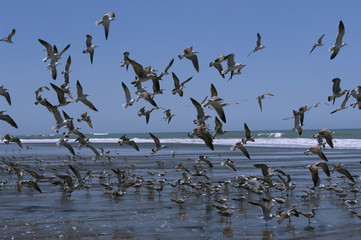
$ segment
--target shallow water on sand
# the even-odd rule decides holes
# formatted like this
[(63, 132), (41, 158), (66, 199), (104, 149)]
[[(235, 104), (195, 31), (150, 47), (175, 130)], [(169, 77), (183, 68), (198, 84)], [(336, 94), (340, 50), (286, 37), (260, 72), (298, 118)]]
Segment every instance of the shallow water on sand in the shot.
[[(336, 196), (334, 191), (319, 188), (313, 197), (304, 200), (296, 195), (302, 195), (312, 183), (310, 171), (303, 166), (322, 160), (315, 155), (303, 155), (304, 149), (247, 147), (252, 160), (248, 160), (240, 151), (230, 151), (229, 146), (215, 146), (214, 153), (202, 145), (180, 144), (168, 144), (168, 148), (153, 154), (149, 154), (154, 144), (143, 143), (139, 145), (141, 151), (137, 152), (129, 147), (111, 143), (91, 144), (111, 151), (109, 156), (115, 156), (111, 162), (107, 158), (91, 161), (92, 153), (87, 149), (80, 150), (82, 156), (70, 161), (66, 156), (66, 148), (57, 148), (52, 144), (27, 144), (31, 149), (19, 151), (8, 146), (0, 144), (0, 152), (5, 160), (30, 165), (21, 169), (27, 168), (49, 176), (57, 174), (71, 174), (68, 164), (73, 165), (83, 177), (89, 168), (95, 176), (87, 183), (88, 187), (76, 190), (69, 197), (50, 181), (41, 180), (38, 184), (42, 193), (23, 187), (20, 194), (16, 188), (17, 175), (4, 164), (0, 163), (0, 181), (7, 179), (7, 183), (0, 187), (0, 239), (44, 238), (129, 239), (184, 239), (188, 238), (217, 239), (310, 239), (320, 238), (337, 239), (346, 237), (350, 239), (358, 239), (361, 234), (360, 219), (351, 213), (348, 207), (340, 197)], [(249, 204), (249, 200), (256, 202), (262, 197), (278, 197), (287, 195), (273, 188), (262, 196), (234, 187), (239, 181), (238, 176), (262, 175), (261, 170), (254, 167), (254, 163), (264, 163), (273, 168), (280, 168), (290, 176), (297, 187), (288, 193), (288, 198), (281, 208), (285, 211), (293, 206), (300, 212), (310, 212), (313, 207), (317, 208), (315, 217), (311, 219), (311, 225), (304, 216), (292, 217), (290, 224), (287, 219), (280, 226), (276, 219), (270, 220), (266, 227), (260, 208)], [(192, 172), (195, 161), (199, 155), (207, 155), (215, 167), (211, 168), (202, 163), (202, 166), (214, 187), (221, 181), (230, 179), (231, 183), (221, 186), (218, 192), (206, 195), (204, 189), (198, 190), (185, 185), (174, 188), (167, 183), (181, 178), (183, 171), (173, 169), (180, 162)], [(324, 153), (329, 159), (328, 164), (330, 168), (336, 163), (342, 162), (351, 174), (361, 174), (361, 150), (324, 149)], [(143, 177), (142, 187), (138, 189), (132, 187), (126, 188), (126, 194), (116, 199), (112, 198), (112, 193), (117, 187), (117, 177), (111, 170), (118, 168), (122, 171), (129, 170), (129, 175), (135, 174)], [(218, 210), (212, 205), (220, 205), (214, 201), (228, 195), (228, 201), (234, 208), (233, 216), (229, 219), (218, 214)], [(354, 186), (349, 186), (339, 173), (333, 172), (331, 183), (339, 183), (337, 187), (348, 189), (360, 186), (360, 177)], [(146, 179), (165, 179), (164, 190), (159, 193), (155, 190), (146, 188)], [(227, 157), (235, 160), (237, 173), (220, 163)], [(187, 196), (185, 203), (180, 207), (170, 199), (178, 199)], [(114, 190), (106, 190), (100, 183), (114, 182)], [(360, 199), (360, 194), (349, 193), (346, 199)], [(327, 176), (320, 170), (321, 184), (328, 185), (328, 181), (323, 179)], [(360, 203), (354, 206), (353, 211), (361, 214)], [(206, 180), (202, 177), (192, 177), (192, 182)], [(231, 200), (244, 195), (247, 197), (242, 201)], [(31, 176), (26, 172), (23, 180), (32, 180)], [(272, 212), (276, 214), (279, 204), (275, 203)], [(175, 147), (178, 151), (173, 159), (171, 152)], [(154, 187), (160, 187), (159, 182), (155, 181)], [(102, 171), (106, 171), (105, 177), (100, 177)], [(277, 173), (272, 179), (278, 181)], [(136, 179), (130, 176), (127, 181)], [(45, 168), (43, 172), (38, 168)]]

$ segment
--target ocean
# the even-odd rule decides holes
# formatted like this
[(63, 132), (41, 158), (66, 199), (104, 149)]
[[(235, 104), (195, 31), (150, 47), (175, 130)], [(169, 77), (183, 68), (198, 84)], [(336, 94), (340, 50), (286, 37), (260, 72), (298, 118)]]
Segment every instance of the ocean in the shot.
[[(154, 133), (167, 148), (151, 153), (154, 144), (148, 133), (130, 133), (126, 136), (136, 141), (140, 148), (139, 152), (127, 145), (120, 146), (117, 142), (122, 134), (102, 133), (89, 134), (91, 145), (97, 149), (103, 148), (111, 158), (103, 157), (93, 161), (94, 152), (84, 146), (80, 149), (75, 148), (74, 138), (69, 140), (76, 153), (76, 157), (71, 158), (68, 150), (64, 147), (57, 147), (56, 143), (61, 136), (19, 136), (25, 148), (21, 149), (15, 144), (0, 144), (0, 235), (0, 239), (112, 239), (275, 239), (358, 239), (361, 234), (360, 221), (356, 214), (361, 213), (360, 199), (361, 147), (361, 129), (349, 129), (345, 130), (332, 130), (335, 149), (327, 147), (322, 150), (328, 159), (327, 164), (330, 170), (338, 163), (342, 163), (355, 180), (354, 184), (337, 171), (331, 172), (331, 179), (326, 179), (326, 174), (319, 168), (320, 187), (316, 189), (314, 194), (306, 198), (301, 197), (313, 184), (310, 170), (304, 166), (322, 161), (316, 154), (303, 154), (308, 148), (318, 143), (312, 136), (320, 130), (305, 130), (301, 136), (291, 131), (251, 131), (256, 142), (248, 142), (245, 146), (249, 153), (251, 159), (246, 158), (239, 150), (233, 151), (229, 148), (244, 137), (244, 132), (230, 132), (214, 140), (214, 152), (207, 148), (201, 140), (188, 138), (187, 133)], [(265, 223), (261, 209), (248, 202), (262, 202), (262, 198), (269, 198), (284, 197), (286, 202), (281, 205), (275, 202), (271, 212), (276, 215), (295, 206), (298, 212), (311, 212), (312, 208), (316, 208), (316, 214), (310, 221), (300, 214), (279, 224), (277, 217)], [(69, 164), (77, 169), (84, 181), (83, 186), (75, 189), (70, 194), (56, 183), (63, 180), (58, 176), (70, 176), (75, 185), (77, 177), (70, 169)], [(34, 177), (25, 170), (30, 170), (51, 178), (37, 181), (41, 193), (33, 188), (22, 187), (21, 192), (16, 188), (20, 181), (33, 181)], [(257, 163), (269, 166), (273, 175), (270, 178), (276, 186), (268, 188), (266, 182), (262, 181), (262, 171), (253, 165)], [(272, 171), (279, 168), (289, 177), (296, 188), (288, 191), (276, 190), (282, 185), (280, 179), (281, 173)], [(257, 194), (239, 186), (246, 179), (257, 179), (263, 190)], [(220, 215), (215, 205), (222, 205), (215, 200), (225, 199), (233, 214), (230, 218)], [(213, 167), (197, 161), (200, 155), (208, 157)], [(223, 164), (228, 158), (234, 161), (235, 171)], [(124, 182), (120, 182), (115, 172), (119, 170), (125, 175)], [(15, 171), (14, 166), (24, 171), (24, 175), (20, 180)], [(347, 194), (343, 197), (338, 197), (332, 187)], [(186, 198), (181, 206), (171, 200)], [(350, 207), (345, 200), (358, 200)], [(180, 163), (189, 171), (177, 169)], [(172, 150), (176, 150), (174, 158), (172, 154)]]

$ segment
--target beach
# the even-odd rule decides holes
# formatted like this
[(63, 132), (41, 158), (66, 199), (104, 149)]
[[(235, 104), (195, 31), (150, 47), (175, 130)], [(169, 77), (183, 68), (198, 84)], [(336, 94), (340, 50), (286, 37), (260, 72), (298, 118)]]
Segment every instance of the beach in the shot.
[[(72, 159), (68, 158), (69, 153), (65, 148), (56, 146), (57, 137), (52, 140), (46, 137), (23, 139), (24, 150), (13, 144), (0, 144), (0, 150), (3, 161), (23, 164), (19, 169), (29, 169), (54, 178), (50, 180), (41, 180), (37, 183), (42, 192), (24, 187), (18, 192), (16, 185), (19, 180), (13, 169), (1, 162), (0, 181), (4, 183), (0, 186), (1, 239), (53, 239), (58, 238), (81, 239), (197, 239), (325, 239), (338, 239), (343, 238), (358, 239), (361, 233), (360, 220), (351, 210), (357, 213), (361, 212), (359, 200), (360, 193), (349, 193), (345, 198), (337, 197), (334, 190), (328, 190), (323, 187), (317, 188), (314, 195), (304, 199), (300, 196), (313, 184), (310, 171), (304, 166), (322, 161), (316, 154), (303, 154), (308, 147), (285, 144), (276, 146), (266, 145), (267, 141), (275, 139), (274, 135), (267, 138), (261, 137), (245, 145), (252, 159), (247, 159), (239, 150), (231, 151), (232, 142), (237, 141), (235, 137), (221, 138), (218, 144), (215, 138), (215, 150), (211, 151), (205, 145), (198, 142), (190, 143), (177, 137), (161, 136), (160, 141), (169, 147), (151, 154), (154, 144), (151, 139), (138, 138), (139, 153), (127, 145), (120, 146), (113, 138), (105, 135), (90, 140), (95, 148), (104, 148), (112, 158), (103, 157), (94, 161), (92, 152), (84, 147), (80, 150), (73, 148), (80, 154)], [(257, 163), (263, 163), (274, 169), (278, 168), (290, 176), (296, 187), (292, 190), (282, 192), (272, 187), (258, 195), (239, 186), (243, 178), (253, 176), (262, 177), (261, 169), (253, 167)], [(330, 169), (337, 163), (341, 163), (353, 175), (360, 174), (361, 166), (360, 161), (361, 147), (342, 147), (341, 141), (358, 142), (361, 139), (344, 137), (335, 140), (335, 150), (327, 147), (323, 150), (328, 159), (327, 163)], [(310, 212), (312, 208), (316, 208), (316, 214), (308, 225), (308, 219), (301, 215), (291, 218), (291, 223), (287, 219), (280, 225), (277, 218), (264, 222), (260, 208), (248, 202), (259, 202), (262, 198), (283, 197), (287, 197), (285, 204), (274, 203), (272, 214), (294, 207), (301, 212)], [(52, 183), (60, 179), (57, 175), (68, 175), (76, 178), (70, 169), (69, 164), (78, 170), (83, 178), (90, 169), (92, 177), (84, 182), (84, 186), (75, 190), (70, 195)], [(355, 176), (356, 183), (352, 185), (337, 172), (331, 173), (332, 179), (327, 182), (325, 173), (319, 170), (322, 185), (327, 186), (338, 183), (336, 188), (353, 189), (360, 187), (360, 176)], [(221, 205), (215, 201), (226, 197), (233, 214), (230, 218), (220, 215), (214, 205)], [(119, 188), (118, 178), (112, 170), (121, 170), (127, 177), (124, 183), (128, 185), (119, 196), (113, 193)], [(221, 164), (227, 158), (234, 160), (237, 172)], [(213, 165), (212, 169), (205, 163), (196, 161), (200, 155), (207, 156)], [(293, 141), (305, 141), (305, 146), (314, 140), (306, 135), (303, 139), (292, 137)], [(351, 208), (345, 204), (344, 199), (357, 199), (358, 203)], [(272, 179), (280, 187), (278, 173), (274, 172)], [(178, 204), (170, 199), (181, 199), (184, 195), (186, 199), (183, 204)], [(207, 176), (196, 176), (194, 165)], [(188, 182), (174, 187), (170, 185), (182, 179), (184, 174), (183, 182)], [(22, 180), (33, 180), (32, 176), (26, 172)], [(180, 163), (190, 172), (174, 168)], [(177, 149), (173, 158), (172, 149)], [(112, 188), (105, 188), (107, 182)], [(278, 142), (283, 137), (277, 136)], [(262, 141), (265, 146), (258, 146)], [(177, 142), (173, 139), (181, 139)]]

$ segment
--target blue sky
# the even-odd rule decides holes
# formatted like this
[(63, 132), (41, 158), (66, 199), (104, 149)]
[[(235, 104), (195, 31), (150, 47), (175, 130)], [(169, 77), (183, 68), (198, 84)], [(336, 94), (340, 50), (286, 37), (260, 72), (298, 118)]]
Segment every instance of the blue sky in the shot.
[[(4, 98), (0, 98), (0, 106), (12, 117), (20, 128), (16, 129), (4, 122), (0, 122), (1, 131), (14, 135), (54, 133), (51, 127), (55, 125), (55, 120), (45, 107), (35, 104), (35, 90), (39, 87), (53, 83), (59, 86), (63, 83), (63, 76), (59, 73), (64, 69), (68, 55), (72, 57), (70, 84), (72, 94), (76, 95), (76, 80), (80, 82), (99, 112), (95, 112), (80, 103), (74, 103), (62, 108), (69, 115), (75, 119), (86, 110), (92, 118), (94, 129), (90, 129), (85, 123), (75, 123), (84, 133), (101, 132), (113, 132), (117, 133), (191, 131), (195, 126), (196, 111), (189, 98), (193, 98), (200, 102), (205, 96), (210, 95), (210, 84), (214, 84), (218, 91), (218, 95), (231, 105), (224, 108), (227, 119), (224, 130), (243, 130), (244, 121), (253, 130), (291, 129), (294, 121), (281, 119), (292, 115), (292, 110), (306, 104), (310, 106), (318, 102), (327, 102), (327, 96), (331, 94), (333, 77), (341, 77), (341, 88), (351, 89), (360, 84), (361, 22), (360, 16), (361, 2), (348, 0), (346, 5), (336, 1), (140, 1), (63, 1), (59, 2), (39, 1), (6, 1), (0, 0), (0, 38), (5, 37), (15, 28), (14, 44), (0, 43), (0, 68), (1, 84), (8, 88), (12, 99), (12, 105), (8, 106)], [(165, 76), (160, 86), (166, 89), (163, 95), (156, 95), (155, 100), (160, 107), (171, 108), (176, 115), (168, 125), (164, 120), (162, 108), (153, 112), (148, 125), (137, 113), (141, 107), (152, 108), (149, 103), (141, 100), (126, 109), (122, 108), (125, 98), (121, 84), (122, 80), (130, 88), (133, 98), (135, 89), (130, 83), (135, 77), (132, 67), (128, 72), (120, 66), (124, 51), (130, 51), (130, 57), (144, 66), (151, 66), (162, 71), (173, 57), (175, 61), (169, 72), (175, 72), (181, 82), (192, 76), (192, 80), (186, 84), (183, 97), (170, 94), (174, 86), (171, 75)], [(328, 114), (342, 103), (338, 98), (334, 106), (321, 105), (306, 114), (304, 129), (360, 128), (360, 110), (350, 108), (335, 114)], [(216, 69), (209, 67), (209, 63), (222, 54), (226, 55), (234, 52), (236, 61), (246, 65), (241, 75), (237, 75), (230, 81), (221, 78)], [(39, 38), (57, 46), (60, 52), (69, 42), (71, 46), (60, 61), (57, 78), (54, 82), (42, 59), (46, 56), (42, 45), (38, 42)], [(328, 48), (334, 44), (340, 19), (344, 23), (346, 32), (343, 40), (349, 45), (342, 48), (337, 57), (331, 61)], [(188, 59), (178, 59), (177, 55), (192, 44), (198, 53), (200, 72), (196, 72)], [(94, 25), (108, 11), (114, 11), (117, 20), (111, 22), (108, 40), (105, 40), (103, 27)], [(89, 56), (83, 53), (87, 33), (93, 36), (93, 43), (100, 46), (95, 49), (94, 63), (90, 64)], [(266, 48), (246, 57), (256, 44), (258, 31)], [(263, 103), (263, 112), (260, 112), (256, 97), (264, 93), (274, 93), (274, 97), (267, 96)], [(312, 54), (308, 55), (313, 45), (323, 33), (325, 46), (316, 48)], [(56, 93), (52, 90), (43, 94), (53, 105), (57, 104)], [(213, 129), (215, 111), (206, 109), (207, 114), (214, 116), (208, 122)], [(146, 82), (147, 91), (152, 91), (151, 82)], [(231, 103), (244, 100), (237, 105)]]

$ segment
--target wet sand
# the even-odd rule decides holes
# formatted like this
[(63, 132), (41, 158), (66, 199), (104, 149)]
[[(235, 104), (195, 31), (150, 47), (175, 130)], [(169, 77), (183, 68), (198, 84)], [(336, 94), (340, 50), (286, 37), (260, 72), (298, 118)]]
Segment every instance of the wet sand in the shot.
[[(73, 175), (67, 164), (74, 166), (83, 177), (90, 168), (94, 176), (87, 184), (87, 188), (77, 189), (69, 196), (51, 182), (41, 180), (38, 184), (42, 193), (23, 187), (20, 194), (16, 188), (18, 176), (4, 164), (0, 163), (0, 181), (7, 180), (7, 183), (0, 187), (0, 239), (52, 239), (57, 238), (82, 239), (200, 239), (341, 239), (358, 239), (361, 234), (360, 219), (350, 213), (348, 206), (332, 191), (318, 188), (315, 195), (305, 200), (297, 196), (313, 184), (310, 171), (303, 166), (322, 160), (315, 155), (303, 155), (304, 149), (247, 147), (252, 159), (248, 160), (237, 150), (233, 152), (229, 150), (229, 146), (215, 146), (214, 153), (202, 145), (178, 144), (167, 144), (168, 148), (150, 155), (153, 144), (144, 143), (139, 145), (141, 151), (137, 152), (129, 147), (111, 143), (91, 145), (109, 150), (114, 159), (110, 162), (106, 157), (95, 161), (91, 160), (92, 154), (88, 148), (80, 150), (81, 157), (71, 160), (66, 157), (67, 153), (66, 148), (58, 148), (52, 144), (27, 144), (31, 149), (19, 152), (15, 145), (7, 146), (0, 144), (0, 151), (5, 160), (27, 164), (29, 169), (54, 177), (58, 174)], [(261, 170), (254, 167), (254, 163), (264, 163), (273, 168), (280, 168), (290, 175), (297, 188), (289, 192), (287, 202), (281, 206), (283, 211), (295, 205), (297, 210), (303, 212), (310, 212), (313, 207), (317, 208), (316, 214), (309, 227), (307, 218), (303, 216), (293, 217), (290, 224), (287, 219), (280, 226), (276, 219), (270, 220), (266, 227), (260, 208), (247, 203), (251, 201), (257, 201), (262, 197), (277, 197), (288, 195), (272, 188), (261, 196), (243, 189), (235, 188), (239, 181), (239, 176), (262, 175)], [(195, 161), (199, 155), (207, 155), (214, 165), (213, 169), (201, 164), (214, 187), (222, 181), (230, 180), (230, 184), (220, 185), (219, 191), (207, 195), (204, 189), (182, 185), (174, 188), (168, 184), (182, 177), (183, 171), (173, 169), (180, 162), (192, 172)], [(339, 150), (327, 149), (323, 151), (329, 159), (328, 164), (330, 168), (336, 163), (342, 162), (351, 174), (360, 174), (361, 166), (360, 162), (361, 150)], [(129, 172), (128, 182), (135, 180), (137, 176), (142, 176), (141, 188), (128, 187), (124, 195), (115, 199), (112, 194), (117, 187), (117, 177), (111, 170), (116, 169)], [(218, 210), (212, 205), (219, 205), (214, 200), (228, 196), (228, 203), (235, 208), (231, 220), (218, 214)], [(339, 173), (333, 173), (330, 183), (323, 179), (327, 176), (319, 170), (323, 185), (338, 183), (337, 188), (351, 189), (360, 186), (360, 177), (354, 186), (349, 186)], [(164, 190), (160, 192), (145, 187), (150, 179), (164, 179)], [(237, 172), (219, 164), (227, 157), (235, 160)], [(184, 196), (188, 197), (181, 208), (170, 199), (179, 199)], [(107, 190), (100, 183), (114, 183), (114, 190)], [(360, 199), (360, 194), (349, 193), (346, 199)], [(361, 213), (360, 202), (354, 206), (354, 212)], [(192, 182), (207, 180), (202, 177), (191, 177)], [(170, 151), (177, 147), (177, 154), (173, 159)], [(231, 200), (244, 195), (247, 197), (242, 201)], [(31, 176), (26, 172), (23, 180), (32, 180)], [(279, 206), (276, 202), (272, 212), (276, 214)], [(155, 181), (154, 188), (160, 187), (160, 183)], [(278, 182), (277, 174), (271, 178)]]

